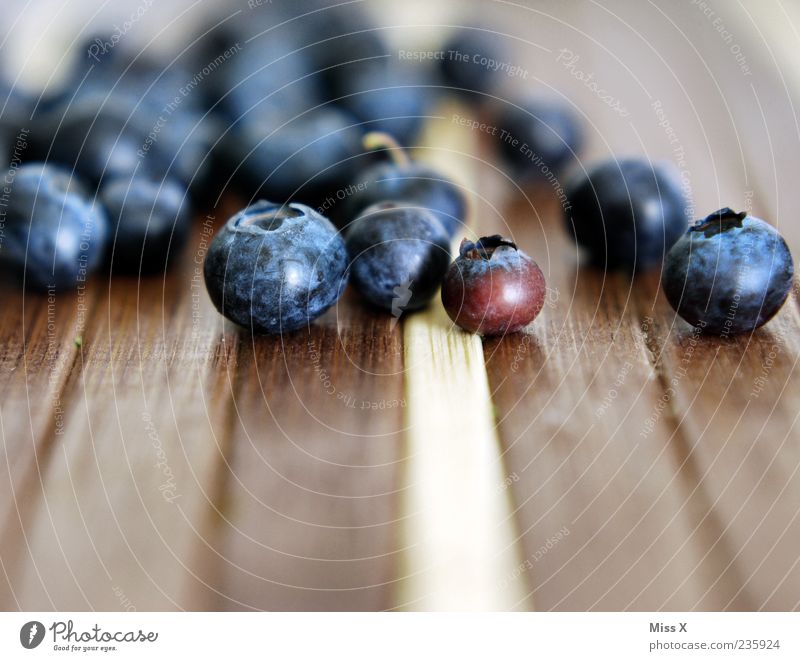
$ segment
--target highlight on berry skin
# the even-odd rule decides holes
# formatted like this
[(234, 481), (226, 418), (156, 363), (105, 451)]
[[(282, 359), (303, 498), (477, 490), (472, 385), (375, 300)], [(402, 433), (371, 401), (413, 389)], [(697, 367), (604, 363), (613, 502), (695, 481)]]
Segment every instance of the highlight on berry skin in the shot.
[(794, 273), (793, 258), (786, 242), (779, 232), (766, 222), (745, 212), (738, 213), (727, 207), (717, 211), (698, 221), (674, 244), (665, 259), (661, 282), (665, 297), (681, 318), (705, 333), (723, 336), (752, 332), (772, 319), (782, 307), (791, 292)]
[(518, 248), (512, 240), (497, 235), (480, 238), (475, 242), (464, 239), (461, 243), (458, 257), (450, 266), (445, 277), (441, 292), (443, 305), (451, 320), (463, 330), (487, 336), (496, 336), (520, 331), (534, 321), (543, 308), (546, 296), (546, 281), (541, 269), (532, 258)]

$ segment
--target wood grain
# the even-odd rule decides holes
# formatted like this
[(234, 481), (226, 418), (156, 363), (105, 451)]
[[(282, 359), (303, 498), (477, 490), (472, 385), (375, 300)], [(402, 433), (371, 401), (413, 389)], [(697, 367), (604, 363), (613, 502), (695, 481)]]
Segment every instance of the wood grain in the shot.
[[(404, 554), (397, 603), (402, 609), (431, 611), (478, 610), (523, 610), (532, 608), (523, 580), (517, 570), (522, 560), (516, 543), (517, 533), (507, 486), (507, 472), (500, 449), (480, 338), (460, 331), (447, 316), (437, 297), (427, 309), (403, 318), (405, 349), (405, 376), (408, 404), (406, 437), (409, 454), (405, 479), (403, 538), (412, 541)], [(430, 121), (418, 151), (421, 157), (458, 183), (471, 206), (464, 231), (471, 233), (483, 205), (478, 201), (482, 186), (475, 180), (480, 161), (475, 158), (480, 140), (476, 134), (465, 132), (450, 118), (463, 115), (466, 110), (458, 103), (442, 104), (436, 113), (440, 120)], [(460, 234), (453, 243), (452, 254), (457, 254)]]
[[(739, 417), (748, 396), (740, 391), (770, 360), (775, 337), (796, 323), (791, 305), (768, 329), (747, 340), (738, 352), (721, 341), (695, 336), (665, 304), (659, 292), (657, 274), (633, 281), (580, 269), (567, 282), (569, 312), (554, 331), (537, 331), (538, 359), (521, 380), (508, 366), (516, 352), (502, 345), (486, 345), (490, 370), (500, 384), (496, 395), (501, 411), (509, 410), (504, 439), (540, 439), (523, 460), (511, 454), (510, 464), (535, 473), (516, 484), (523, 520), (531, 521), (529, 548), (538, 560), (530, 571), (538, 605), (547, 608), (793, 608), (796, 602), (776, 596), (797, 593), (791, 587), (797, 562), (792, 545), (796, 508), (794, 496), (796, 459), (783, 443), (778, 450), (755, 440), (763, 437), (791, 438), (794, 414), (785, 404), (794, 400), (794, 349), (781, 344), (782, 368), (771, 370), (763, 402), (751, 416)], [(669, 8), (670, 19), (651, 3), (617, 12), (593, 2), (569, 25), (587, 38), (576, 46), (584, 70), (599, 76), (621, 70), (629, 85), (609, 75), (603, 82), (618, 83), (631, 118), (621, 121), (599, 107), (596, 98), (587, 161), (635, 151), (679, 163), (698, 214), (726, 205), (748, 206), (760, 188), (747, 160), (752, 137), (742, 138), (754, 120), (743, 116), (738, 91), (747, 88), (714, 70), (697, 48), (720, 47), (691, 7)], [(545, 216), (541, 233), (523, 224), (520, 242), (546, 250), (551, 269), (560, 230), (553, 199), (535, 194), (509, 212), (510, 223), (517, 232), (522, 214)], [(569, 516), (553, 521), (553, 511), (574, 507), (582, 485), (598, 517), (589, 523), (574, 519), (592, 534), (569, 535), (551, 549), (541, 545)], [(555, 282), (564, 282), (564, 264), (574, 264), (574, 245), (555, 253)], [(603, 409), (603, 423), (613, 422), (610, 430), (593, 423), (583, 397)], [(591, 451), (593, 442), (603, 450), (624, 438), (633, 453)], [(772, 573), (757, 539), (769, 540), (776, 565)], [(565, 447), (550, 457), (550, 440), (567, 437)], [(559, 473), (582, 461), (558, 488)], [(615, 35), (613, 42), (588, 38), (588, 34)], [(688, 29), (695, 30), (679, 49), (675, 45)], [(540, 422), (553, 414), (552, 435)], [(537, 512), (536, 497), (543, 493), (542, 513)], [(612, 391), (615, 398), (606, 409), (602, 403)], [(529, 414), (530, 400), (542, 402)], [(754, 587), (753, 571), (764, 578)], [(615, 502), (608, 492), (627, 496)], [(573, 425), (586, 433), (569, 433)]]
[[(692, 441), (692, 460), (722, 527), (719, 541), (733, 551), (741, 580), (739, 595), (748, 594), (753, 608), (775, 610), (796, 609), (800, 577), (797, 555), (798, 524), (797, 517), (800, 489), (796, 420), (798, 346), (796, 342), (797, 306), (789, 304), (770, 324), (752, 335), (724, 341), (705, 341), (690, 362), (679, 363), (676, 355), (686, 343), (686, 326), (675, 322), (661, 300), (653, 304), (653, 318), (665, 321), (656, 331), (664, 339), (664, 376), (670, 380), (683, 366), (689, 370), (674, 405)], [(712, 152), (726, 180), (744, 192), (744, 206), (778, 226), (796, 252), (800, 244), (800, 234), (792, 215), (799, 197), (788, 176), (798, 142), (797, 122), (794, 107), (798, 91), (796, 77), (786, 75), (762, 29), (774, 24), (751, 4), (749, 13), (744, 5), (726, 10), (716, 4), (734, 37), (699, 40), (684, 12), (666, 11), (672, 21), (688, 25), (684, 43), (694, 41), (696, 55), (703, 63), (701, 80), (712, 81), (718, 88), (717, 98), (730, 108), (730, 124)], [(745, 167), (725, 167), (726, 159), (733, 161), (734, 142), (741, 143)]]
[(201, 223), (181, 265), (164, 279), (95, 279), (81, 345), (63, 384), (64, 428), (59, 435), (47, 429), (39, 442), (48, 453), (41, 481), (32, 478), (19, 491), (29, 502), (31, 515), (24, 520), (24, 532), (30, 543), (22, 551), (13, 585), (23, 609), (50, 609), (190, 608), (195, 590), (191, 567), (201, 535), (219, 454), (217, 443), (226, 424), (225, 365), (232, 339), (217, 335), (218, 317), (204, 295), (198, 262), (210, 235), (210, 226)]
[[(4, 533), (0, 539), (0, 561), (3, 570), (0, 576), (0, 609), (24, 608), (34, 606), (26, 595), (19, 594), (18, 578), (25, 566), (30, 542), (26, 534), (27, 525), (38, 510), (40, 504), (36, 495), (56, 441), (63, 433), (66, 402), (62, 393), (79, 353), (74, 341), (84, 323), (83, 313), (78, 311), (79, 295), (22, 294), (13, 283), (5, 283), (2, 294), (5, 313), (0, 321), (0, 346), (2, 350), (2, 367), (0, 371), (0, 432), (3, 448), (0, 475), (0, 519)], [(45, 593), (38, 592), (41, 606), (51, 605)], [(85, 295), (79, 300), (90, 305), (95, 296)]]
[[(693, 606), (716, 575), (710, 576), (718, 555), (704, 556), (703, 536), (692, 538), (703, 504), (691, 491), (671, 416), (658, 415), (663, 390), (651, 363), (649, 350), (627, 277), (585, 269), (571, 270), (567, 265), (574, 264), (574, 247), (559, 237), (561, 209), (555, 201), (533, 196), (548, 239), (549, 261), (540, 258), (556, 301), (546, 308), (528, 336), (486, 340), (484, 347), (501, 434), (506, 450), (521, 524), (526, 573), (538, 608), (572, 610), (594, 609), (679, 610)], [(512, 207), (508, 218), (529, 218), (513, 225), (513, 235), (523, 248), (544, 245), (527, 203)], [(676, 589), (688, 571), (696, 571), (696, 579)], [(719, 588), (732, 595), (733, 585), (723, 582)], [(709, 521), (702, 535), (713, 529)], [(713, 598), (704, 605), (714, 608)]]
[[(800, 300), (797, 295), (770, 325), (750, 336), (720, 340), (697, 335), (673, 313), (659, 292), (658, 272), (635, 278), (585, 268), (561, 224), (562, 209), (551, 185), (524, 185), (498, 161), (491, 137), (454, 124), (464, 106), (438, 111), (419, 157), (444, 164), (472, 191), (474, 232), (511, 234), (543, 267), (550, 287), (549, 304), (527, 334), (483, 341), (484, 375), (478, 340), (442, 332), (441, 308), (399, 323), (364, 306), (353, 291), (309, 330), (279, 338), (253, 338), (225, 323), (208, 302), (198, 269), (212, 231), (240, 201), (200, 217), (185, 256), (164, 279), (93, 279), (84, 293), (36, 295), (2, 284), (0, 328), (0, 608), (33, 610), (202, 609), (361, 610), (426, 607), (403, 590), (415, 552), (441, 558), (487, 534), (486, 522), (501, 520), (502, 534), (490, 539), (492, 570), (463, 581), (484, 590), (479, 602), (560, 610), (800, 609), (800, 488), (798, 436)], [(800, 144), (797, 10), (777, 0), (707, 1), (713, 16), (689, 2), (548, 2), (495, 2), (499, 29), (526, 75), (506, 81), (499, 100), (521, 93), (563, 98), (583, 117), (588, 145), (576, 170), (597, 159), (634, 155), (675, 162), (683, 173), (696, 217), (723, 206), (745, 207), (779, 226), (796, 254), (800, 247), (796, 153)], [(410, 476), (426, 437), (420, 412), (431, 394), (453, 393), (450, 372), (478, 381), (468, 408), (480, 411), (478, 427), (464, 434), (501, 442), (502, 455), (476, 453), (454, 457), (450, 469), (466, 462), (485, 483), (466, 499), (460, 533), (424, 539), (418, 485)], [(433, 425), (430, 440), (458, 453), (458, 431)], [(482, 518), (476, 512), (489, 502), (511, 502), (511, 511)], [(415, 571), (417, 596), (435, 592), (431, 578)], [(464, 553), (449, 568), (464, 574), (480, 555)], [(436, 350), (423, 370), (412, 367), (424, 351), (417, 339)], [(439, 34), (435, 25), (406, 28), (407, 35)], [(430, 452), (426, 466), (435, 480), (440, 457)], [(459, 499), (451, 488), (430, 510)], [(518, 593), (513, 602), (493, 600), (510, 587)], [(598, 87), (627, 110), (615, 109), (597, 91)], [(433, 421), (453, 420), (463, 412), (451, 410)], [(579, 59), (568, 66), (564, 48)]]
[(225, 456), (221, 502), (218, 513), (219, 540), (215, 588), (220, 592), (216, 607), (285, 610), (375, 610), (389, 608), (397, 555), (402, 543), (395, 535), (398, 513), (399, 473), (403, 459), (400, 443), (404, 397), (402, 385), (402, 345), (400, 329), (391, 326), (391, 318), (370, 313), (354, 296), (348, 296), (308, 332), (303, 331), (281, 338), (255, 338), (240, 342), (236, 368), (231, 375), (234, 393), (235, 423), (230, 432), (229, 452)]

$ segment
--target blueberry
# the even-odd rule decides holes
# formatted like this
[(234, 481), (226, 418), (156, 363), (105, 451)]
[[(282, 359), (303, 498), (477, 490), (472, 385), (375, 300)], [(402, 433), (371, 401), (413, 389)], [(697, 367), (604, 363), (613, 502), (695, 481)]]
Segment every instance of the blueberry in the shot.
[(340, 97), (351, 84), (377, 68), (389, 69), (386, 63), (392, 54), (384, 36), (384, 32), (361, 7), (341, 4), (338, 6), (329, 6), (301, 17), (296, 23), (298, 31), (304, 35), (305, 48), (313, 62), (315, 69), (321, 72), (324, 83), (324, 96), (326, 100), (334, 100)]
[(483, 94), (491, 94), (496, 90), (503, 75), (497, 68), (508, 62), (506, 50), (499, 36), (493, 32), (477, 28), (461, 28), (450, 35), (443, 49), (443, 57), (440, 62), (443, 76), (448, 84), (460, 92), (475, 92)]
[(383, 146), (390, 149), (393, 161), (374, 165), (361, 173), (357, 184), (350, 188), (342, 204), (336, 210), (337, 221), (341, 224), (346, 224), (371, 205), (386, 201), (395, 201), (428, 209), (434, 213), (450, 236), (463, 226), (467, 212), (467, 202), (459, 187), (435, 169), (421, 163), (411, 161), (403, 150), (388, 136), (381, 134), (368, 134), (364, 142), (371, 148)]
[(4, 78), (0, 78), (0, 117), (3, 123), (7, 122), (13, 125), (17, 125), (23, 122), (30, 114), (35, 104), (33, 99), (19, 88)]
[(13, 145), (21, 129), (29, 127), (29, 119), (34, 107), (34, 101), (4, 79), (0, 78), (0, 150), (0, 157), (6, 162), (10, 161), (10, 156), (13, 151)]
[(451, 319), (464, 330), (489, 336), (517, 332), (532, 322), (543, 308), (546, 295), (546, 282), (541, 269), (528, 255), (519, 250), (511, 240), (496, 235), (482, 238), (474, 243), (464, 238), (460, 247), (459, 255), (448, 270), (442, 288), (442, 300), (446, 311)]
[(354, 285), (367, 301), (398, 316), (403, 312), (417, 309), (426, 305), (437, 292), (450, 261), (449, 236), (436, 217), (429, 210), (387, 201), (370, 207), (350, 225), (346, 234), (346, 245), (351, 260), (350, 276)]
[(100, 206), (93, 204), (83, 185), (68, 172), (56, 167), (39, 163), (29, 163), (15, 171), (6, 203), (0, 213), (4, 218), (4, 240), (0, 249), (0, 262), (5, 270), (24, 280), (27, 286), (38, 290), (75, 288), (100, 264), (103, 258), (109, 232), (107, 216)]
[(771, 226), (758, 218), (724, 208), (695, 223), (675, 244), (666, 256), (661, 285), (670, 304), (687, 322), (708, 333), (723, 335), (750, 332), (767, 322), (778, 312), (791, 291), (794, 268), (791, 254), (783, 237)]
[(571, 109), (559, 103), (526, 99), (514, 104), (510, 103), (496, 104), (494, 124), (503, 132), (497, 138), (501, 156), (514, 170), (518, 176), (541, 180), (550, 180), (561, 173), (575, 158), (583, 143), (581, 127)]
[(99, 200), (104, 204), (111, 223), (111, 247), (109, 251), (109, 260), (115, 272), (148, 274), (164, 272), (170, 259), (179, 252), (186, 242), (191, 222), (191, 213), (185, 188), (174, 180), (153, 180), (143, 176), (137, 176), (130, 179), (115, 179), (103, 185), (99, 193)]
[(209, 106), (215, 106), (229, 123), (257, 121), (263, 124), (268, 121), (277, 126), (324, 102), (325, 75), (315, 58), (316, 51), (330, 50), (330, 44), (315, 44), (326, 37), (323, 30), (328, 25), (317, 12), (304, 16), (297, 0), (287, 3), (268, 2), (243, 7), (243, 11), (229, 13), (204, 31), (200, 47), (202, 66), (213, 63), (213, 70), (203, 82)]
[(68, 73), (66, 86), (73, 91), (83, 85), (105, 89), (110, 88), (133, 58), (130, 53), (123, 48), (115, 46), (113, 42), (117, 41), (114, 36), (108, 32), (101, 30), (83, 35), (73, 49), (71, 67)]
[(205, 168), (209, 162), (206, 157), (220, 130), (213, 120), (186, 109), (172, 113), (166, 112), (154, 115), (153, 110), (143, 106), (138, 108), (123, 94), (92, 93), (84, 95), (65, 105), (54, 108), (39, 120), (33, 133), (37, 139), (36, 152), (38, 156), (76, 170), (85, 179), (94, 184), (117, 177), (127, 178), (138, 172), (144, 172), (153, 178), (174, 177), (186, 184), (205, 181)]
[(400, 142), (407, 145), (412, 143), (420, 129), (435, 96), (434, 88), (427, 80), (410, 69), (393, 64), (386, 60), (371, 61), (354, 75), (349, 75), (337, 85), (334, 98), (363, 124), (367, 130), (389, 133)]
[(40, 95), (36, 100), (0, 76), (0, 158), (6, 167), (10, 163), (33, 162), (45, 160), (37, 157), (35, 150), (35, 133), (36, 125), (35, 116), (41, 113), (40, 109), (50, 102), (50, 95)]
[(209, 85), (212, 104), (216, 103), (230, 122), (258, 120), (266, 116), (282, 123), (321, 103), (322, 99), (320, 76), (314, 76), (313, 63), (306, 52), (299, 48), (290, 31), (273, 29), (263, 35), (254, 36), (250, 42), (241, 34), (228, 37), (209, 56), (210, 62), (222, 58), (218, 70), (212, 73)]
[(205, 283), (212, 301), (221, 313), (232, 321), (257, 333), (282, 333), (302, 328), (321, 315), (338, 300), (346, 285), (347, 253), (342, 238), (328, 220), (310, 208), (300, 204), (282, 205), (260, 200), (232, 217), (213, 239), (204, 262)]
[(660, 264), (668, 250), (686, 230), (688, 206), (677, 174), (672, 166), (657, 164), (641, 159), (605, 160), (571, 183), (565, 188), (568, 204), (565, 213), (566, 226), (579, 245), (587, 251), (595, 265), (612, 269), (643, 270)]
[(35, 136), (39, 142), (37, 151), (38, 155), (46, 155), (48, 160), (76, 170), (83, 178), (95, 185), (105, 177), (129, 176), (146, 160), (148, 168), (155, 172), (165, 172), (170, 161), (156, 142), (145, 152), (145, 140), (150, 128), (142, 122), (143, 118), (131, 113), (131, 106), (121, 97), (99, 93), (83, 96), (65, 107), (54, 108), (36, 128)]
[[(149, 135), (145, 137), (143, 143), (148, 149), (142, 169), (155, 178), (171, 177), (187, 187), (194, 198), (206, 201), (210, 200), (219, 182), (215, 178), (211, 154), (222, 132), (222, 125), (217, 116), (213, 114), (200, 115), (195, 113), (185, 112), (170, 117), (165, 128), (160, 131), (153, 140)], [(153, 161), (149, 161), (150, 153), (153, 149), (157, 150)], [(153, 167), (154, 163), (162, 166)]]
[(346, 114), (332, 107), (326, 107), (303, 115), (284, 125), (276, 126), (251, 120), (230, 130), (221, 148), (236, 183), (249, 196), (263, 195), (279, 201), (297, 200), (304, 203), (314, 204), (348, 184), (353, 178), (362, 153), (361, 144), (362, 131)]

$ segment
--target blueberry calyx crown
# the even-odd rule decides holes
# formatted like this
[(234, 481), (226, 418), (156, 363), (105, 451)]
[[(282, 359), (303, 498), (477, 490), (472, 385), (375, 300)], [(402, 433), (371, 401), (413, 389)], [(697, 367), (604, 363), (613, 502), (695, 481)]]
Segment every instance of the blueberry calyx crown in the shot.
[(476, 242), (469, 241), (467, 238), (463, 239), (460, 245), (459, 252), (460, 256), (471, 259), (479, 259), (490, 260), (497, 248), (503, 246), (518, 250), (517, 246), (512, 240), (505, 238), (500, 235), (491, 235), (493, 236), (483, 237)]
[(300, 217), (304, 215), (302, 211), (290, 205), (278, 204), (262, 201), (248, 207), (237, 214), (233, 223), (236, 228), (256, 228), (265, 231), (274, 231), (280, 228), (285, 220)]
[(703, 219), (697, 222), (691, 227), (691, 231), (696, 232), (703, 232), (706, 237), (711, 237), (732, 228), (741, 228), (744, 220), (748, 215), (747, 212), (736, 212), (729, 208), (725, 207), (714, 212)]

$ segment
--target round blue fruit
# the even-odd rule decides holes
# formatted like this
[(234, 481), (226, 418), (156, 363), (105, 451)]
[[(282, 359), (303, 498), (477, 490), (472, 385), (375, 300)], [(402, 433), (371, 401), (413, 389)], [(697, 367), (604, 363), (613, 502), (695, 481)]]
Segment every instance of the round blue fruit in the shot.
[(346, 234), (346, 244), (351, 261), (350, 278), (356, 288), (367, 301), (398, 316), (404, 312), (417, 309), (427, 304), (438, 290), (450, 264), (449, 235), (436, 217), (427, 209), (387, 201), (370, 207), (352, 223)]
[(469, 93), (490, 94), (497, 90), (507, 74), (497, 69), (510, 62), (501, 35), (484, 29), (464, 27), (457, 30), (450, 35), (442, 50), (443, 56), (440, 61), (441, 71), (444, 81), (459, 93)]
[(283, 202), (295, 200), (315, 205), (344, 187), (354, 178), (357, 164), (362, 158), (361, 139), (364, 131), (343, 111), (329, 106), (300, 116), (286, 123), (273, 124), (269, 117), (243, 122), (231, 130), (221, 144), (222, 155), (238, 186), (249, 196), (265, 195), (269, 198)]
[(148, 166), (163, 172), (169, 162), (167, 156), (162, 153), (161, 146), (156, 143), (145, 153), (145, 143), (149, 128), (143, 121), (144, 117), (133, 113), (127, 100), (122, 95), (110, 95), (101, 92), (84, 95), (73, 103), (55, 107), (41, 117), (36, 128), (38, 139), (37, 154), (66, 167), (73, 168), (82, 178), (95, 185), (102, 179), (130, 175), (145, 161)]
[(165, 272), (171, 258), (179, 252), (186, 242), (191, 224), (191, 211), (186, 189), (175, 180), (156, 180), (141, 176), (130, 178), (115, 179), (103, 186), (98, 194), (109, 215), (112, 245), (109, 251), (109, 259), (113, 271), (119, 273), (148, 274)]
[(204, 272), (207, 290), (214, 305), (227, 318), (256, 333), (282, 333), (302, 328), (321, 315), (339, 299), (346, 285), (347, 254), (343, 239), (328, 220), (310, 208), (300, 204), (283, 205), (265, 201), (259, 201), (233, 216), (213, 239), (205, 259)]
[(651, 162), (647, 160), (631, 158), (601, 162), (569, 184), (566, 190), (568, 205), (565, 209), (567, 228), (580, 246), (586, 250), (595, 266), (633, 271), (644, 270), (659, 265), (670, 248), (687, 229), (687, 205), (678, 175), (671, 166)]
[(68, 172), (54, 166), (36, 163), (21, 166), (14, 175), (5, 211), (5, 237), (0, 250), (0, 262), (6, 271), (24, 280), (26, 286), (38, 290), (65, 290), (77, 287), (103, 261), (109, 231), (107, 217), (101, 206), (94, 204), (83, 185)]
[(758, 218), (724, 208), (693, 225), (673, 246), (665, 259), (662, 280), (663, 291), (673, 308), (689, 323), (707, 333), (724, 335), (750, 332), (767, 322), (778, 312), (790, 293), (794, 271), (792, 256), (784, 239), (773, 227)]
[(467, 211), (466, 199), (460, 188), (437, 170), (421, 163), (410, 161), (379, 163), (368, 168), (360, 175), (358, 184), (354, 188), (355, 192), (348, 196), (337, 212), (336, 218), (342, 226), (353, 220), (372, 205), (387, 201), (397, 202), (427, 209), (433, 213), (450, 236), (463, 229)]
[(500, 154), (518, 176), (533, 180), (547, 181), (563, 172), (571, 163), (575, 162), (583, 142), (583, 134), (577, 118), (569, 107), (556, 102), (531, 99), (523, 99), (514, 104), (508, 103), (496, 104), (494, 124), (502, 131), (497, 137)]

